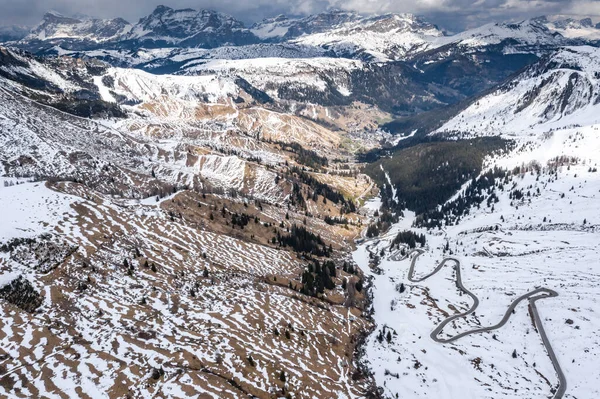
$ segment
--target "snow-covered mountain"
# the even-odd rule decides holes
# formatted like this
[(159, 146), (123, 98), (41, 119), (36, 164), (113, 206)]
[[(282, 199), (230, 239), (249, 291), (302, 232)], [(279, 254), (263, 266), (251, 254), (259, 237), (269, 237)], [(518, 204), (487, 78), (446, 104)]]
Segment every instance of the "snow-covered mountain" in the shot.
[(183, 9), (177, 10), (164, 6), (159, 6), (148, 16), (143, 18), (132, 28), (130, 33), (120, 39), (125, 42), (133, 42), (136, 46), (153, 47), (161, 47), (170, 46), (212, 48), (224, 45), (244, 45), (258, 42), (257, 38), (248, 30), (244, 27), (243, 23), (228, 15), (208, 10), (197, 11), (190, 9)]
[[(198, 59), (233, 59), (269, 57), (304, 58), (318, 56), (359, 59), (366, 62), (383, 62), (410, 61), (423, 56), (431, 60), (446, 59), (454, 50), (463, 53), (478, 51), (508, 54), (544, 54), (547, 49), (572, 43), (540, 18), (511, 24), (503, 23), (490, 24), (449, 36), (437, 27), (420, 17), (410, 14), (390, 14), (366, 16), (351, 12), (333, 10), (302, 18), (289, 18), (282, 15), (262, 21), (249, 28), (231, 16), (208, 10), (197, 11), (190, 9), (177, 10), (159, 5), (152, 13), (132, 25), (121, 19), (103, 20), (86, 17), (66, 17), (53, 12), (46, 14), (43, 21), (26, 37), (13, 45), (41, 54), (71, 54), (75, 51), (86, 56), (99, 57), (118, 66), (137, 66), (145, 60), (135, 59), (139, 50), (156, 59), (161, 65), (170, 65), (165, 71), (174, 73), (179, 66), (185, 67), (180, 52)], [(146, 58), (151, 66), (153, 60)]]
[(327, 49), (342, 57), (362, 58), (379, 62), (393, 60), (405, 59), (411, 55), (427, 50), (435, 45), (435, 39), (444, 36), (443, 32), (433, 25), (420, 18), (410, 14), (387, 14), (373, 17), (360, 17), (356, 15), (348, 21), (334, 26), (327, 30), (320, 29), (315, 31), (310, 31), (298, 38), (295, 42)]
[[(80, 396), (80, 386), (91, 386), (103, 397), (175, 397), (201, 394), (222, 398), (336, 398), (389, 397), (457, 399), (529, 398), (549, 395), (565, 387), (550, 348), (564, 368), (569, 397), (598, 397), (595, 370), (589, 366), (598, 355), (598, 272), (597, 167), (600, 162), (600, 51), (569, 31), (595, 29), (589, 21), (539, 19), (491, 24), (450, 36), (418, 16), (407, 14), (364, 15), (334, 10), (302, 18), (274, 17), (248, 27), (224, 13), (160, 7), (137, 23), (49, 13), (27, 37), (0, 49), (0, 344), (0, 397)], [(542, 285), (558, 293), (539, 302), (541, 320), (536, 319), (535, 303), (508, 306), (513, 300)], [(490, 332), (451, 336), (499, 321), (506, 311), (507, 321)], [(398, 138), (382, 128), (395, 118), (407, 135)], [(424, 246), (407, 259), (411, 236), (410, 229)], [(461, 275), (472, 296), (457, 282)]]
[(490, 23), (477, 28), (471, 29), (446, 38), (441, 39), (438, 43), (442, 44), (456, 44), (467, 49), (472, 49), (483, 48), (492, 46), (503, 45), (505, 52), (514, 52), (533, 51), (537, 48), (543, 49), (547, 47), (554, 47), (563, 45), (568, 43), (559, 33), (553, 32), (541, 22), (536, 19), (531, 19), (513, 23)]
[(582, 125), (595, 125), (599, 123), (600, 83), (600, 49), (588, 46), (566, 47), (539, 61), (520, 74), (490, 93), (480, 98), (440, 128), (438, 132), (455, 132), (471, 136), (492, 135), (504, 135), (508, 137), (526, 137), (567, 127)]
[(552, 31), (559, 33), (565, 37), (575, 39), (600, 40), (600, 23), (594, 24), (591, 18), (578, 19), (574, 17), (559, 16), (545, 16), (536, 19), (547, 27)]
[(141, 47), (150, 48), (162, 48), (167, 47), (212, 49), (224, 46), (245, 46), (251, 44), (263, 43), (267, 48), (269, 44), (285, 43), (302, 48), (310, 48), (307, 53), (328, 52), (331, 56), (358, 58), (366, 60), (384, 61), (401, 59), (434, 46), (433, 39), (444, 35), (438, 28), (422, 19), (410, 14), (388, 14), (377, 16), (363, 16), (357, 13), (334, 10), (302, 18), (290, 18), (280, 16), (257, 23), (248, 30), (241, 22), (230, 16), (209, 10), (196, 11), (191, 9), (176, 10), (165, 6), (159, 6), (151, 13), (132, 26), (122, 19), (107, 20), (68, 17), (52, 12), (46, 14), (43, 21), (25, 38), (17, 44), (21, 47), (32, 51), (51, 50), (55, 45), (64, 50), (79, 50), (115, 49), (136, 50)]
[(101, 44), (115, 41), (131, 30), (132, 26), (122, 18), (108, 19), (80, 18), (68, 17), (55, 12), (49, 12), (44, 15), (42, 22), (32, 29), (28, 35), (20, 41), (28, 45), (29, 49), (41, 48), (49, 46), (58, 45), (68, 48), (84, 49), (97, 47)]
[(411, 14), (387, 14), (375, 16), (363, 16), (357, 13), (335, 10), (301, 18), (292, 19), (281, 15), (277, 17), (265, 20), (252, 26), (251, 31), (263, 40), (282, 41), (286, 40), (295, 43), (323, 49), (339, 57), (346, 57), (383, 62), (393, 60), (404, 59), (411, 55), (428, 49), (433, 46), (433, 39), (445, 35), (437, 27), (421, 18)]
[(244, 27), (242, 23), (227, 15), (209, 10), (196, 11), (191, 9), (176, 10), (165, 6), (158, 6), (151, 14), (141, 19), (134, 25), (120, 18), (112, 19), (104, 19), (68, 17), (55, 12), (46, 13), (40, 24), (32, 29), (30, 33), (16, 44), (20, 47), (32, 51), (48, 50), (55, 46), (68, 50), (88, 50), (102, 48), (115, 48), (136, 49), (140, 47), (154, 48), (167, 46), (212, 48), (224, 45), (240, 45), (258, 43), (260, 40)]
[(267, 18), (251, 27), (252, 32), (261, 39), (282, 40), (292, 39), (300, 36), (307, 35), (329, 31), (347, 23), (358, 23), (362, 18), (358, 13), (339, 10), (332, 10), (321, 13), (302, 18), (289, 18), (283, 14), (273, 18)]

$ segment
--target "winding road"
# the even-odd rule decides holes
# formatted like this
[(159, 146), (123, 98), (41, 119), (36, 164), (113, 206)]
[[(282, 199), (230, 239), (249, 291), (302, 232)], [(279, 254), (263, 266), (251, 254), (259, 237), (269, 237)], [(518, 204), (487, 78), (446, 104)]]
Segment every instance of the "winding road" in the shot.
[[(431, 332), (430, 336), (435, 342), (442, 343), (450, 343), (468, 335), (496, 330), (504, 326), (509, 319), (513, 311), (521, 301), (528, 299), (531, 311), (533, 316), (536, 329), (537, 329), (559, 379), (559, 385), (554, 394), (553, 399), (558, 399), (562, 398), (566, 390), (567, 385), (565, 376), (561, 368), (555, 353), (550, 343), (545, 331), (536, 306), (536, 301), (547, 298), (558, 296), (558, 293), (553, 290), (546, 288), (538, 288), (527, 293), (515, 299), (508, 308), (500, 322), (492, 326), (479, 328), (461, 333), (449, 338), (439, 338), (439, 335), (446, 325), (459, 318), (465, 317), (474, 312), (479, 305), (479, 299), (463, 285), (461, 274), (461, 265), (459, 260), (455, 258), (445, 258), (431, 273), (419, 278), (415, 278), (414, 271), (416, 262), (419, 257), (425, 251), (418, 249), (412, 251), (409, 255), (416, 254), (412, 259), (408, 274), (408, 280), (414, 283), (419, 283), (429, 278), (437, 273), (449, 262), (455, 263), (454, 269), (456, 273), (456, 284), (458, 288), (473, 299), (473, 305), (466, 311), (452, 316), (446, 319), (441, 323)], [(392, 255), (391, 259), (395, 261), (400, 259)]]

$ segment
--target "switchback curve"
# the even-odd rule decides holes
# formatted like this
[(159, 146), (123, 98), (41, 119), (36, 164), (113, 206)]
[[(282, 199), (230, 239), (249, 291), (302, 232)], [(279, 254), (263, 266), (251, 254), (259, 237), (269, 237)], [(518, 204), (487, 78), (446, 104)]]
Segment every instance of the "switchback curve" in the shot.
[(439, 335), (446, 325), (459, 318), (467, 316), (475, 311), (479, 305), (479, 299), (463, 285), (461, 274), (461, 264), (458, 259), (450, 257), (445, 259), (430, 273), (417, 279), (414, 275), (414, 271), (416, 262), (419, 257), (424, 251), (420, 249), (416, 249), (411, 252), (409, 256), (415, 253), (418, 255), (412, 257), (411, 264), (408, 273), (408, 280), (414, 283), (419, 283), (429, 278), (437, 273), (450, 261), (455, 263), (454, 269), (456, 273), (456, 285), (463, 292), (472, 298), (473, 304), (467, 311), (451, 316), (438, 325), (431, 333), (430, 336), (435, 342), (442, 343), (450, 343), (468, 335), (496, 330), (502, 327), (506, 324), (517, 305), (524, 300), (528, 298), (536, 329), (537, 329), (559, 379), (559, 385), (552, 398), (559, 399), (563, 397), (567, 387), (566, 378), (561, 368), (555, 353), (550, 343), (545, 331), (536, 306), (536, 301), (547, 298), (559, 296), (557, 292), (548, 288), (538, 288), (527, 293), (515, 299), (508, 308), (503, 317), (497, 324), (488, 327), (484, 327), (471, 330), (458, 334), (449, 338), (438, 338)]

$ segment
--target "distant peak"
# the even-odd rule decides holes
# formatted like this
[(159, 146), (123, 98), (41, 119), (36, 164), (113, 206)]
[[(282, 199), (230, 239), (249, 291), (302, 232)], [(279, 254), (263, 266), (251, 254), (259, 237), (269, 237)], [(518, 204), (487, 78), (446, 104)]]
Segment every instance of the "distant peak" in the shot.
[(56, 11), (49, 11), (45, 13), (43, 17), (43, 21), (50, 22), (50, 23), (61, 22), (79, 22), (79, 19), (78, 19), (71, 17), (66, 16)]
[(166, 12), (172, 11), (173, 9), (167, 6), (162, 5), (158, 5), (153, 12), (153, 14), (162, 14)]
[(354, 11), (345, 10), (338, 8), (330, 8), (324, 13), (339, 14), (356, 14), (356, 12)]
[(591, 27), (593, 26), (592, 19), (588, 17), (580, 20), (581, 25), (585, 27)]
[(57, 17), (66, 18), (66, 16), (59, 12), (54, 10), (50, 10), (45, 13), (45, 16)]

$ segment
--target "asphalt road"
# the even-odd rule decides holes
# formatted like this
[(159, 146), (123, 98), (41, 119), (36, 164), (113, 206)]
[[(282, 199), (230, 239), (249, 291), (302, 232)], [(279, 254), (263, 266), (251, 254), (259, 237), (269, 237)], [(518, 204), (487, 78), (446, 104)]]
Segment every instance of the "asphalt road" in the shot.
[(527, 293), (515, 299), (508, 308), (500, 322), (492, 326), (479, 328), (464, 332), (448, 338), (439, 338), (438, 336), (447, 324), (459, 318), (464, 317), (474, 312), (479, 305), (479, 298), (463, 286), (461, 274), (461, 265), (459, 260), (455, 258), (445, 258), (432, 272), (421, 278), (415, 278), (414, 273), (415, 265), (418, 258), (425, 251), (418, 249), (412, 251), (411, 254), (418, 253), (412, 259), (408, 274), (408, 280), (414, 283), (419, 283), (438, 273), (448, 262), (453, 262), (456, 275), (456, 284), (459, 289), (472, 298), (473, 304), (467, 311), (452, 316), (446, 319), (441, 323), (431, 332), (430, 336), (435, 342), (442, 343), (450, 343), (468, 335), (496, 330), (504, 326), (509, 319), (513, 311), (521, 301), (528, 299), (531, 311), (535, 322), (535, 326), (538, 331), (556, 372), (559, 380), (559, 385), (554, 394), (553, 399), (558, 399), (562, 398), (566, 390), (567, 385), (565, 376), (561, 368), (555, 353), (548, 339), (536, 306), (536, 301), (547, 298), (558, 296), (558, 293), (553, 290), (546, 288), (538, 288)]

